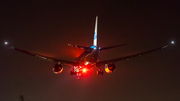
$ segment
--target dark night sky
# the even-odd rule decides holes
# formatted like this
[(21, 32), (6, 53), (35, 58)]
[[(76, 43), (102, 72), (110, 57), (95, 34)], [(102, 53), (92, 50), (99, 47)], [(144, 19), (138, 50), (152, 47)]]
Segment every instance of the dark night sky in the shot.
[[(180, 63), (179, 65), (180, 50), (178, 41), (180, 36), (180, 11), (180, 2), (177, 0), (173, 0), (153, 1), (147, 2), (121, 0), (117, 1), (88, 1), (84, 0), (80, 1), (76, 0), (63, 0), (47, 2), (43, 0), (30, 0), (29, 2), (26, 0), (0, 0), (0, 43), (1, 41), (0, 50), (0, 101), (18, 101), (21, 94), (24, 95), (25, 101), (98, 101), (169, 101), (180, 101)], [(73, 60), (83, 51), (81, 50), (73, 48), (67, 46), (68, 43), (87, 46), (92, 46), (95, 18), (96, 14), (99, 16), (98, 27), (98, 45), (102, 47), (107, 46), (127, 43), (127, 46), (106, 51), (101, 54), (100, 60), (105, 60), (124, 56), (151, 49), (167, 44), (173, 39), (176, 43), (176, 44), (166, 49), (149, 54), (142, 57), (135, 58), (129, 61), (121, 61), (116, 63), (117, 70), (114, 73), (101, 76), (96, 76), (96, 69), (93, 69), (90, 75), (84, 77), (80, 80), (76, 80), (76, 76), (70, 76), (71, 67), (68, 66), (64, 66), (64, 70), (60, 75), (55, 75), (52, 71), (54, 63), (41, 60), (9, 49), (3, 45), (4, 41), (8, 41), (13, 46), (48, 56), (62, 59)]]

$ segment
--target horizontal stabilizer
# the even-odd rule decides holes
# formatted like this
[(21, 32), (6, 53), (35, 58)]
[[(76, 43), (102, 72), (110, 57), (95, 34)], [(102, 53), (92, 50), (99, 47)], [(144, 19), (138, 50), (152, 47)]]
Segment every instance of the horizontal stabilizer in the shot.
[(89, 50), (91, 48), (88, 47), (76, 45), (72, 44), (68, 44), (68, 46), (74, 47), (85, 50)]
[(127, 45), (128, 44), (120, 44), (122, 45), (118, 45), (106, 47), (101, 48), (101, 51), (113, 48), (118, 47), (119, 47)]

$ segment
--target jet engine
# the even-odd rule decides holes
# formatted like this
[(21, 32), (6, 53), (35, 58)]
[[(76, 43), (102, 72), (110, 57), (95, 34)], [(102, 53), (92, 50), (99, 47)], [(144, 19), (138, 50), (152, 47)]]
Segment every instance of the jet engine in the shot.
[(115, 65), (112, 63), (108, 64), (105, 64), (105, 71), (108, 73), (110, 73), (114, 71), (115, 69)]
[(63, 70), (63, 68), (61, 64), (59, 62), (57, 65), (56, 63), (53, 69), (53, 72), (56, 74), (58, 74), (62, 72)]

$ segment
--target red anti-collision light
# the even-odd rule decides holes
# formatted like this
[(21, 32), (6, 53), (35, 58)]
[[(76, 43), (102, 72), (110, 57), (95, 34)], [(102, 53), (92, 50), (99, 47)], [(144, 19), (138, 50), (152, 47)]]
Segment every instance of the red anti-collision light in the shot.
[(84, 73), (86, 73), (88, 71), (87, 68), (83, 68), (82, 71)]

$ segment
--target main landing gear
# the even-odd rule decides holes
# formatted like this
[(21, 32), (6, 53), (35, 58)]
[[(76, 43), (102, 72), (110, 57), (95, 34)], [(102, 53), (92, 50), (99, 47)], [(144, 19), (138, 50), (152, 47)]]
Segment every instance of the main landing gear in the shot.
[(101, 68), (98, 66), (98, 68), (97, 75), (101, 75), (99, 74), (103, 75), (104, 74)]
[(77, 75), (77, 79), (80, 79), (81, 75), (82, 74), (77, 72), (71, 71), (70, 74), (73, 75)]
[(70, 74), (72, 75), (76, 75), (76, 72), (71, 71)]
[(99, 74), (103, 75), (103, 71), (97, 71), (97, 75), (101, 75)]

